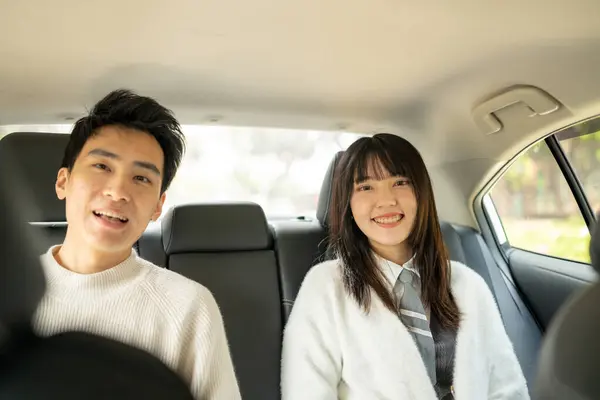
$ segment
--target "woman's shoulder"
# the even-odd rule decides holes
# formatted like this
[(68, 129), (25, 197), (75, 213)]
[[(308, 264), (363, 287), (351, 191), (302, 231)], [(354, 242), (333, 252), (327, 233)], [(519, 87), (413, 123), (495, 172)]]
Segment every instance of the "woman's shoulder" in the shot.
[(450, 261), (451, 275), (451, 285), (455, 290), (456, 293), (464, 290), (471, 292), (489, 291), (488, 285), (483, 278), (474, 270), (461, 262), (455, 261)]
[(342, 266), (339, 260), (335, 259), (325, 261), (315, 265), (307, 272), (302, 282), (296, 301), (301, 297), (305, 301), (313, 302), (328, 301), (332, 301), (336, 302), (343, 297), (344, 289)]
[(311, 314), (313, 319), (317, 314), (321, 315), (324, 310), (333, 307), (340, 302), (341, 295), (343, 292), (343, 285), (340, 270), (340, 263), (336, 260), (328, 260), (315, 265), (307, 273), (304, 278), (297, 294), (294, 300), (292, 315), (296, 315), (294, 318), (298, 315)]
[(303, 281), (302, 285), (317, 288), (331, 288), (342, 283), (341, 265), (338, 259), (324, 261), (313, 266), (307, 273)]
[(492, 290), (481, 275), (471, 268), (459, 262), (451, 261), (451, 284), (452, 292), (462, 305), (466, 312), (466, 308), (487, 314), (494, 309), (498, 310)]

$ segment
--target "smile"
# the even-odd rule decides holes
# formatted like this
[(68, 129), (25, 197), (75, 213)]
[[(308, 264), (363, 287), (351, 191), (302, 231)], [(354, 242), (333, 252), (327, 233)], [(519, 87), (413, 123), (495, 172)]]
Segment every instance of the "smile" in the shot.
[(390, 224), (394, 224), (402, 220), (404, 216), (401, 214), (396, 214), (392, 215), (387, 215), (373, 218), (373, 221), (379, 224), (383, 224), (385, 225)]
[(93, 214), (97, 217), (101, 218), (110, 222), (116, 222), (123, 223), (123, 224), (128, 222), (128, 218), (122, 215), (113, 212), (103, 211), (93, 211)]

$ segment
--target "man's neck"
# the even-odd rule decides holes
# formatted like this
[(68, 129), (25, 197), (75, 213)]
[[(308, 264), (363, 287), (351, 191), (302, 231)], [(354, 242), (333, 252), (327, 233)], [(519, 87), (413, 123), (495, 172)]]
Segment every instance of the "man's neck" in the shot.
[(89, 274), (98, 273), (109, 269), (123, 262), (130, 256), (131, 252), (108, 253), (95, 251), (88, 248), (76, 247), (67, 240), (66, 240), (53, 255), (58, 264), (64, 268), (76, 273), (83, 274)]

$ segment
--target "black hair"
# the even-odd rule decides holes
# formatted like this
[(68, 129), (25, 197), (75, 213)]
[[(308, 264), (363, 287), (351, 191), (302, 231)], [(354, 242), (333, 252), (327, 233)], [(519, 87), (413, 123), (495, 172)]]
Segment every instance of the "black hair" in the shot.
[(120, 126), (145, 132), (156, 139), (163, 151), (164, 156), (163, 175), (161, 193), (165, 192), (170, 185), (180, 164), (185, 151), (185, 139), (180, 126), (172, 111), (164, 107), (152, 98), (139, 95), (127, 89), (118, 89), (108, 94), (94, 106), (87, 116), (83, 117), (76, 122), (71, 133), (69, 141), (65, 150), (61, 167), (66, 168), (71, 171), (77, 158), (88, 139), (97, 134), (99, 129), (105, 126)]
[(430, 178), (424, 162), (417, 149), (408, 141), (396, 135), (383, 133), (369, 137), (361, 138), (352, 144), (342, 155), (334, 173), (332, 197), (329, 213), (329, 222), (331, 239), (330, 246), (342, 264), (344, 287), (348, 294), (356, 300), (363, 310), (370, 311), (372, 289), (390, 311), (397, 312), (397, 306), (381, 272), (378, 267), (368, 239), (352, 218), (350, 203), (355, 183), (364, 180), (371, 170), (375, 175), (373, 179), (383, 179), (388, 176), (404, 176), (411, 182), (417, 201), (417, 214), (412, 230), (407, 239), (414, 253), (416, 265), (420, 273), (422, 285), (422, 300), (444, 327), (456, 329), (460, 318), (460, 314), (450, 289), (451, 272), (449, 255), (443, 240)]

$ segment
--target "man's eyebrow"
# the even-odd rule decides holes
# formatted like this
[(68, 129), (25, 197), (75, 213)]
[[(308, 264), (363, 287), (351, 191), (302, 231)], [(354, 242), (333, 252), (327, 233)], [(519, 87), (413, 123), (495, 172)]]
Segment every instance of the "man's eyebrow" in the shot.
[[(88, 155), (104, 157), (112, 159), (122, 159), (119, 155), (103, 149), (98, 148), (90, 151)], [(154, 164), (149, 162), (141, 161), (134, 161), (134, 165), (138, 167), (146, 169), (150, 171), (156, 175), (161, 176), (159, 168)]]
[(104, 157), (114, 159), (118, 159), (120, 158), (117, 154), (98, 148), (91, 150), (88, 154), (88, 155), (92, 155)]
[(135, 165), (142, 168), (146, 169), (150, 171), (156, 175), (160, 177), (161, 175), (160, 171), (157, 166), (152, 163), (140, 161), (135, 161), (134, 164)]

